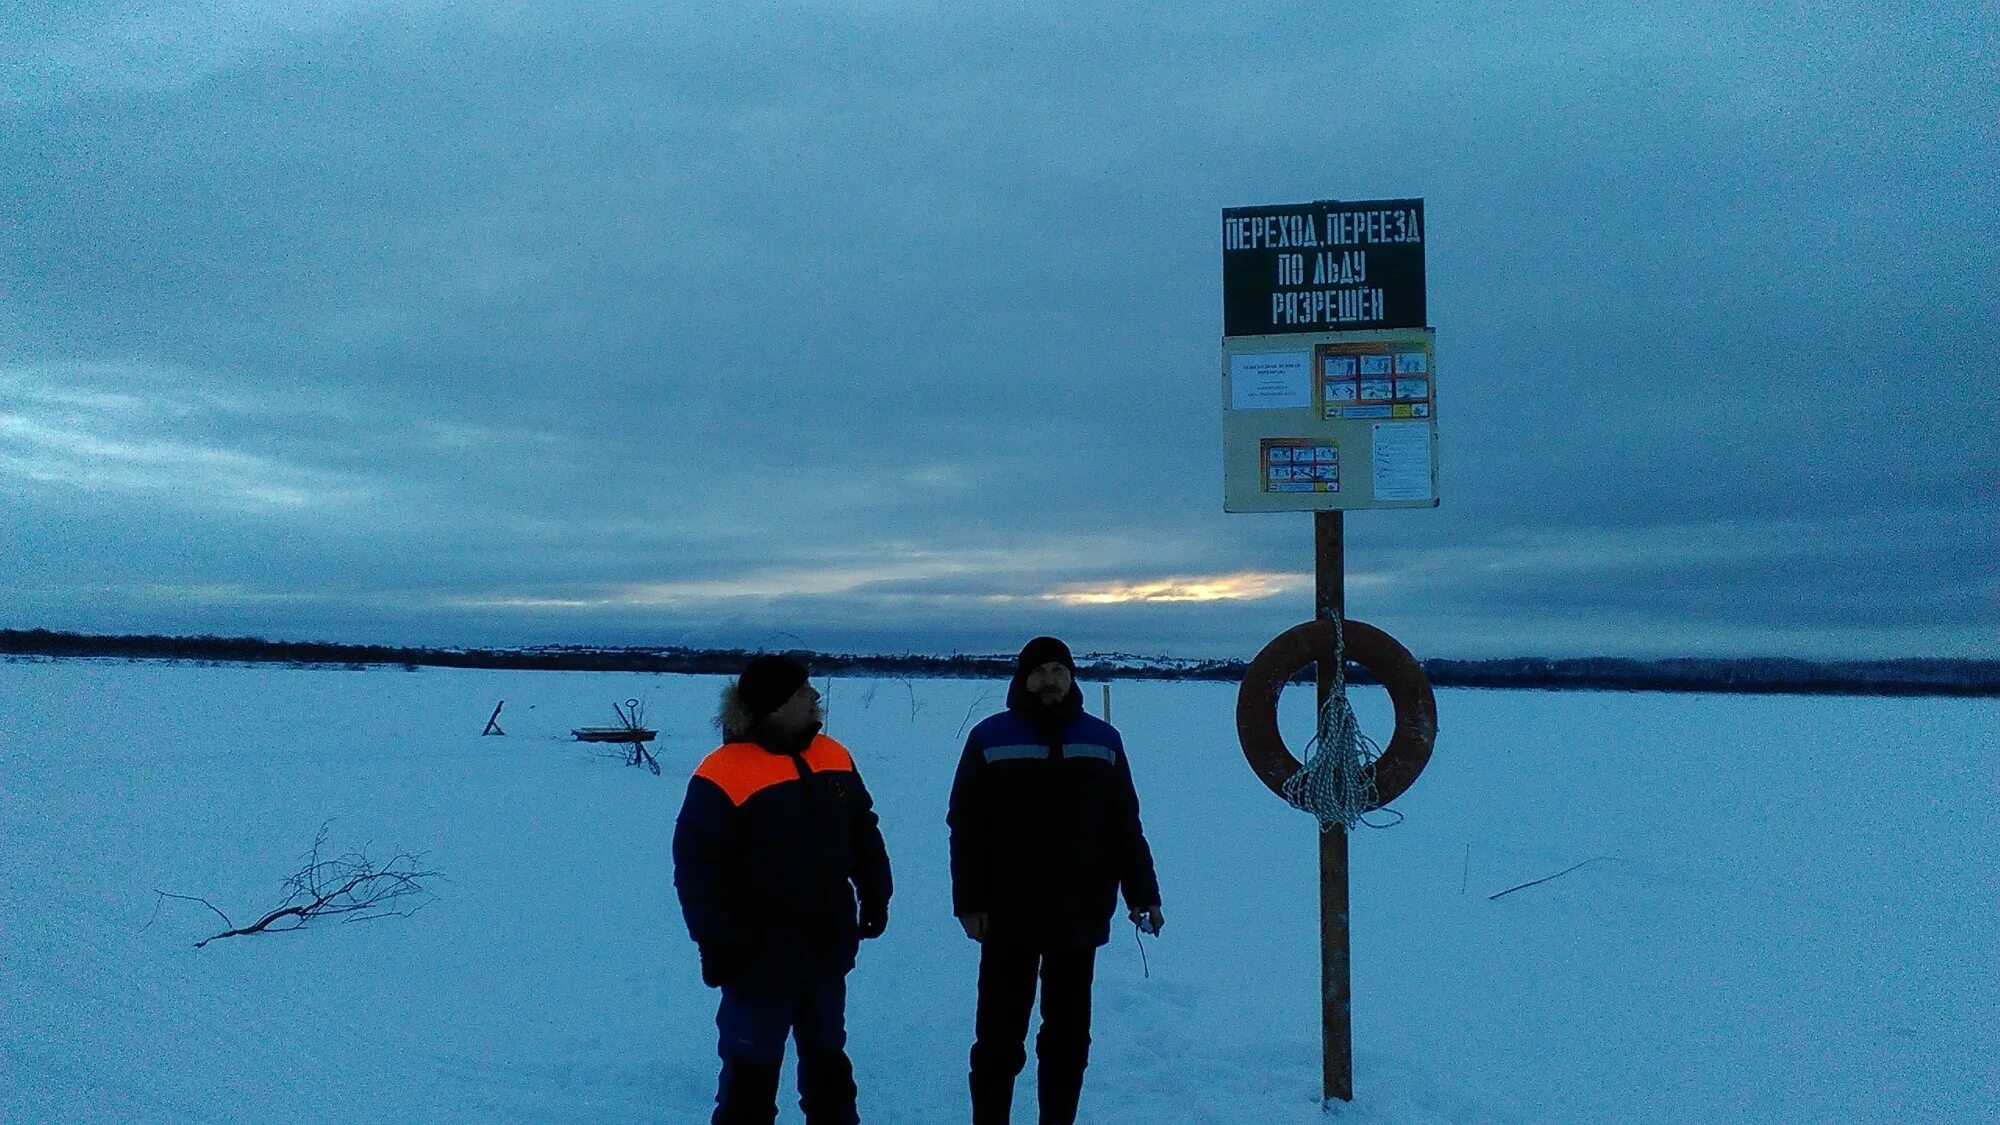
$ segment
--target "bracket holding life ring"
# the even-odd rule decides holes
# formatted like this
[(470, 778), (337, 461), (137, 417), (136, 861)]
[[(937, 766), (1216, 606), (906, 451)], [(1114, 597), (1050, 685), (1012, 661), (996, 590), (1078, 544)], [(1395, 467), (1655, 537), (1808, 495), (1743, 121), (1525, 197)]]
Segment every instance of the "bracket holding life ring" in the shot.
[(1377, 809), (1408, 791), (1431, 757), (1437, 729), (1436, 703), (1432, 687), (1421, 666), (1406, 648), (1386, 633), (1361, 621), (1320, 619), (1293, 626), (1269, 642), (1251, 662), (1238, 689), (1237, 722), (1239, 740), (1250, 766), (1271, 791), (1283, 797), (1283, 784), (1303, 766), (1285, 743), (1278, 727), (1276, 704), (1285, 684), (1308, 664), (1333, 659), (1344, 634), (1345, 657), (1369, 670), (1389, 692), (1395, 711), (1395, 732), (1373, 765)]

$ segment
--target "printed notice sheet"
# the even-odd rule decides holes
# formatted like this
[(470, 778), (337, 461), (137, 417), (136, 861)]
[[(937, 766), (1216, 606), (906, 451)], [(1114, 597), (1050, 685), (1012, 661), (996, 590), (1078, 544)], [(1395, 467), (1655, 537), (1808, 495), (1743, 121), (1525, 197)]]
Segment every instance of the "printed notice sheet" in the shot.
[(1311, 352), (1295, 352), (1236, 354), (1230, 358), (1231, 409), (1296, 409), (1312, 407)]
[(1428, 422), (1402, 422), (1398, 423), (1378, 423), (1373, 426), (1372, 472), (1374, 500), (1432, 500), (1432, 444), (1431, 427)]

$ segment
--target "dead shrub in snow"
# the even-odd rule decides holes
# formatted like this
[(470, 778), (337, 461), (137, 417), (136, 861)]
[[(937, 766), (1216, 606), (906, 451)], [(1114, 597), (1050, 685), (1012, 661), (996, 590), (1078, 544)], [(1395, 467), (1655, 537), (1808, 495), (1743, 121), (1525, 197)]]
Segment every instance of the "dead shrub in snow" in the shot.
[(338, 916), (345, 922), (408, 916), (435, 898), (423, 885), (423, 880), (440, 877), (438, 872), (421, 867), (422, 853), (399, 852), (379, 865), (367, 856), (365, 849), (328, 859), (324, 855), (329, 821), (320, 827), (310, 851), (300, 859), (304, 866), (284, 881), (287, 894), (280, 904), (249, 925), (238, 927), (229, 916), (204, 898), (156, 890), (155, 920), (160, 902), (168, 898), (200, 903), (216, 913), (230, 928), (195, 943), (197, 949), (221, 938), (267, 932), (287, 932), (301, 928), (315, 918)]

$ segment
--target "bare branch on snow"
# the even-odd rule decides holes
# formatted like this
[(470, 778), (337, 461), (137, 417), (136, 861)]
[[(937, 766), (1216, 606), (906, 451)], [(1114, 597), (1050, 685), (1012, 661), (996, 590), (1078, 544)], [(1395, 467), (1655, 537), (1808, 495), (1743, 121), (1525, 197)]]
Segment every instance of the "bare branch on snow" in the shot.
[(1511, 887), (1488, 896), (1490, 901), (1511, 893), (1548, 882), (1593, 863), (1601, 861), (1622, 862), (1615, 856), (1596, 856), (1580, 862), (1557, 873)]
[(196, 949), (221, 938), (268, 932), (288, 932), (302, 927), (315, 918), (339, 916), (343, 922), (372, 920), (385, 917), (407, 917), (432, 900), (422, 881), (440, 876), (437, 871), (422, 868), (423, 853), (398, 852), (380, 865), (368, 857), (366, 848), (331, 858), (324, 857), (329, 822), (321, 824), (309, 853), (301, 857), (302, 867), (285, 880), (286, 898), (250, 925), (237, 927), (229, 917), (204, 898), (156, 890), (156, 918), (160, 900), (171, 898), (201, 903), (219, 916), (231, 928), (197, 942)]

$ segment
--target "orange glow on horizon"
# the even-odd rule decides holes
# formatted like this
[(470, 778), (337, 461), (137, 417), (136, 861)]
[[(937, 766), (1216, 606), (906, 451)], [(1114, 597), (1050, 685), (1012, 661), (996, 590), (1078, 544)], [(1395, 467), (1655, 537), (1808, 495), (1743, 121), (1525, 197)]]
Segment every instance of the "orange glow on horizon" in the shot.
[(1180, 576), (1140, 582), (1123, 582), (1070, 588), (1041, 595), (1042, 599), (1072, 606), (1112, 605), (1135, 603), (1191, 603), (1256, 600), (1289, 592), (1305, 585), (1308, 575), (1266, 572), (1244, 572), (1238, 574), (1203, 576)]

